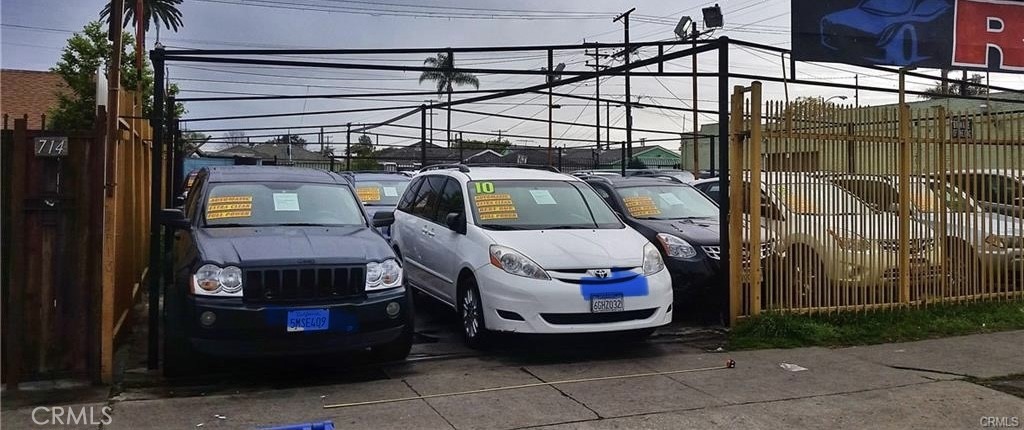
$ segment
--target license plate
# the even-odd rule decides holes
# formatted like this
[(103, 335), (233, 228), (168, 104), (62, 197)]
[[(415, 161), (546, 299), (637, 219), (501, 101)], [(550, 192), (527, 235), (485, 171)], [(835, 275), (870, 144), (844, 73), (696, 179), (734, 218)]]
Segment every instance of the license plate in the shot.
[(305, 310), (289, 311), (287, 314), (287, 324), (286, 328), (288, 332), (316, 331), (325, 330), (329, 327), (329, 311), (326, 309), (317, 309), (313, 310)]
[(591, 312), (594, 313), (613, 312), (624, 311), (624, 305), (623, 294), (605, 294), (595, 295), (597, 294), (591, 296)]

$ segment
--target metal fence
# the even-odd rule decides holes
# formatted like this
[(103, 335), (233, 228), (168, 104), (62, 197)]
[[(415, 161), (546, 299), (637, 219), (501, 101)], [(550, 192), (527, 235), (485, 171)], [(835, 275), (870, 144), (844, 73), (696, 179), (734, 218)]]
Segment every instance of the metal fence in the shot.
[(1024, 113), (1020, 112), (948, 112), (941, 100), (928, 108), (912, 109), (902, 102), (898, 107), (848, 107), (808, 103), (762, 102), (759, 81), (748, 88), (736, 87), (732, 101), (729, 184), (731, 274), (731, 313), (733, 320), (768, 310), (807, 312), (826, 312), (926, 305), (930, 303), (1020, 297), (1024, 289)]

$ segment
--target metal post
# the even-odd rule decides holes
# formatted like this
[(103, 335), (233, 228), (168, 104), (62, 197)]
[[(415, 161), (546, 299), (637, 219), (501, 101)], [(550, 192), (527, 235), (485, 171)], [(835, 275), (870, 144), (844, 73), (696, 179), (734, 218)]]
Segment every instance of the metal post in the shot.
[(346, 170), (351, 172), (351, 123), (347, 123), (346, 126)]
[(898, 223), (899, 241), (899, 280), (900, 302), (904, 304), (909, 303), (910, 297), (910, 253), (909, 249), (910, 219), (910, 192), (911, 146), (909, 138), (910, 130), (910, 110), (905, 100), (905, 84), (906, 68), (900, 68), (899, 74), (899, 169), (898, 173), (899, 181), (898, 187), (899, 191)]
[[(159, 363), (159, 342), (160, 302), (162, 273), (160, 212), (161, 208), (161, 167), (164, 133), (164, 116), (165, 98), (164, 75), (164, 48), (158, 44), (150, 55), (154, 70), (154, 91), (153, 108), (151, 114), (151, 125), (153, 129), (151, 172), (151, 224), (148, 275), (149, 315), (147, 368), (156, 369)], [(116, 118), (113, 122), (115, 128), (117, 123)], [(117, 70), (116, 66), (110, 70)]]
[(459, 131), (458, 145), (459, 157), (460, 163), (464, 162), (463, 149), (463, 132)]
[[(553, 101), (552, 88), (548, 87), (548, 138), (547, 161), (548, 166), (552, 165), (553, 128)], [(549, 49), (548, 52), (548, 66), (547, 70), (548, 72), (547, 83), (551, 84), (554, 80), (553, 50)]]
[[(729, 170), (728, 145), (730, 140), (729, 131), (729, 102), (730, 98), (728, 77), (729, 73), (728, 65), (729, 57), (729, 39), (725, 36), (718, 38), (719, 69), (718, 74), (719, 124), (719, 159), (718, 164), (720, 181), (719, 186), (721, 191), (719, 221), (720, 219), (720, 242), (721, 255), (725, 258), (730, 255), (729, 239), (729, 215), (730, 197), (727, 191), (730, 185)], [(723, 292), (729, 291), (731, 273), (727, 270), (721, 272), (723, 285), (719, 290)]]
[(859, 75), (855, 75), (855, 107), (859, 107)]
[(563, 161), (562, 163), (563, 157), (562, 159), (563, 154), (563, 150), (562, 146), (557, 148), (558, 158), (558, 167), (559, 171), (561, 171), (563, 167)]
[[(622, 20), (624, 25), (624, 61), (626, 68), (624, 72), (625, 79), (626, 139), (625, 147), (626, 149), (626, 157), (632, 160), (632, 124), (631, 107), (632, 101), (631, 97), (630, 74), (630, 54), (631, 56), (629, 33), (629, 15), (636, 9), (634, 8), (617, 17), (614, 21)], [(623, 174), (624, 174), (626, 160), (623, 158)]]
[[(693, 153), (693, 173), (695, 177), (699, 175), (699, 153), (698, 136), (699, 132), (698, 107), (698, 84), (697, 69), (698, 69), (697, 54), (696, 53), (691, 56), (692, 60), (692, 103), (693, 127), (692, 131)], [(692, 26), (692, 32), (691, 36), (693, 49), (697, 49), (697, 40), (698, 34), (696, 21)]]
[(709, 157), (709, 172), (711, 177), (714, 177), (716, 173), (715, 162), (715, 144), (716, 146), (715, 140), (715, 136), (709, 136), (709, 148), (710, 152)]
[[(610, 129), (611, 131), (610, 112), (610, 108), (611, 102), (607, 100), (606, 105), (606, 129), (605, 131), (606, 137), (605, 141), (608, 146), (608, 149), (610, 149), (611, 140)], [(598, 105), (601, 102), (597, 101)]]
[(420, 105), (421, 117), (421, 169), (426, 167), (427, 157), (426, 153), (427, 133), (427, 105)]
[(320, 151), (321, 155), (325, 155), (326, 153), (324, 142), (324, 128), (320, 126), (319, 131), (318, 139), (320, 147)]

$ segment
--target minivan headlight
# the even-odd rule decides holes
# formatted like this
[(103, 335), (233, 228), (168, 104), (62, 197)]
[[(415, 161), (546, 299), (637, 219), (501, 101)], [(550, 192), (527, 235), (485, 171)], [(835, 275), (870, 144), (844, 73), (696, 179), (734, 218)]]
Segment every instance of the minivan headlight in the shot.
[(664, 262), (660, 253), (653, 243), (647, 242), (643, 249), (644, 257), (642, 266), (644, 275), (649, 276), (659, 272), (665, 268)]
[(667, 256), (674, 258), (694, 258), (697, 254), (696, 249), (685, 240), (674, 235), (663, 233), (657, 234), (657, 239), (664, 249)]
[(238, 297), (242, 295), (242, 273), (241, 269), (235, 266), (229, 266), (222, 268), (213, 264), (205, 264), (199, 268), (193, 276), (193, 286), (192, 290), (195, 295), (226, 297)]
[(522, 254), (510, 248), (498, 245), (491, 245), (489, 249), (491, 264), (501, 269), (510, 274), (534, 279), (545, 280), (550, 280), (549, 276), (541, 266)]
[(401, 285), (402, 277), (403, 273), (400, 264), (394, 259), (388, 259), (381, 262), (369, 262), (366, 267), (366, 290), (371, 291), (382, 290), (397, 287)]
[(998, 248), (1004, 249), (1009, 248), (1024, 248), (1024, 237), (990, 234), (985, 238), (984, 242), (988, 245)]

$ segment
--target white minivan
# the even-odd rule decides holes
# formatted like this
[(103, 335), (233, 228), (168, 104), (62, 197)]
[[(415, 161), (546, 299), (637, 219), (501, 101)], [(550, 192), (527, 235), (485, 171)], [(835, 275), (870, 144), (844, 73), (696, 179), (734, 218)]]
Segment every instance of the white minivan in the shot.
[(415, 177), (403, 195), (394, 215), (392, 243), (403, 264), (409, 285), (451, 306), (461, 316), (466, 343), (473, 347), (485, 346), (490, 331), (529, 333), (570, 333), (628, 331), (642, 337), (671, 322), (673, 297), (671, 279), (658, 249), (641, 235), (625, 225), (585, 181), (560, 173), (520, 168), (452, 166), (428, 168)]

